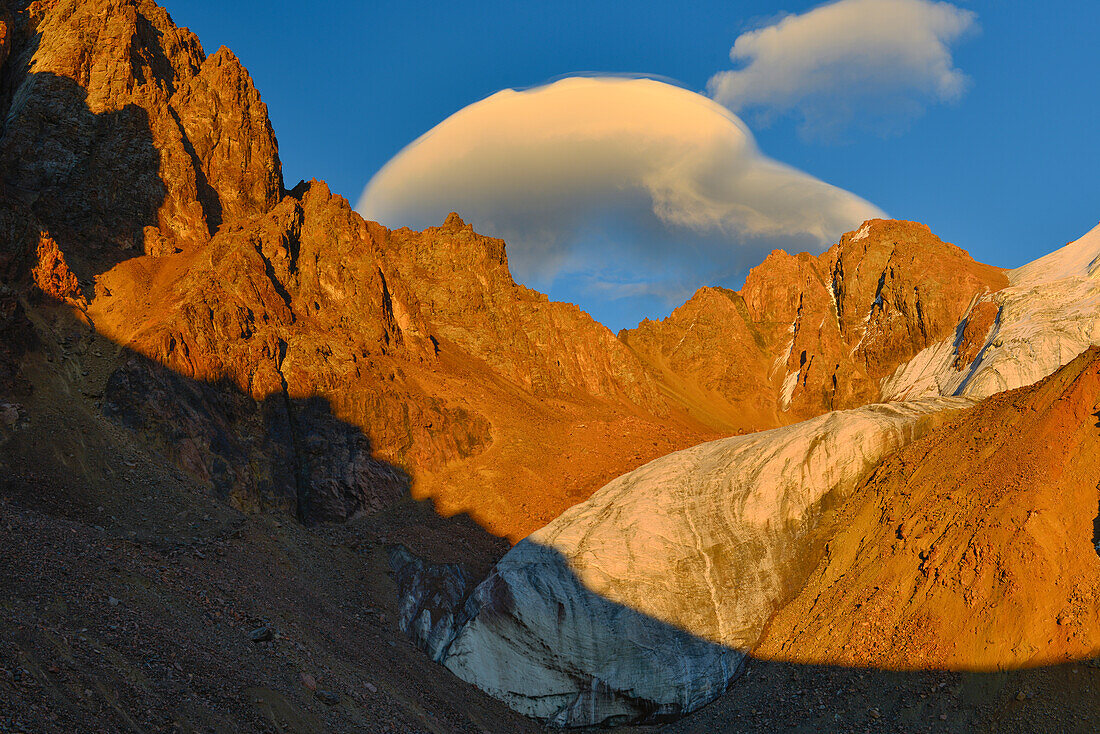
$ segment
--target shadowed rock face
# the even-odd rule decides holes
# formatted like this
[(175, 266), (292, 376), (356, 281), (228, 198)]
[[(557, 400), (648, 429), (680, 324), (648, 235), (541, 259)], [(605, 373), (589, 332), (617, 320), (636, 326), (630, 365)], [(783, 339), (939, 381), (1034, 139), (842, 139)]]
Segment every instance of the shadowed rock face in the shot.
[(372, 447), (361, 431), (333, 417), (328, 403), (320, 398), (292, 399), (278, 392), (259, 402), (227, 385), (188, 380), (161, 366), (135, 356), (113, 372), (105, 384), (102, 407), (105, 416), (137, 434), (149, 438), (170, 461), (196, 479), (209, 484), (215, 495), (246, 511), (281, 510), (299, 517), (304, 522), (342, 522), (388, 507), (408, 492), (408, 476), (372, 456)]

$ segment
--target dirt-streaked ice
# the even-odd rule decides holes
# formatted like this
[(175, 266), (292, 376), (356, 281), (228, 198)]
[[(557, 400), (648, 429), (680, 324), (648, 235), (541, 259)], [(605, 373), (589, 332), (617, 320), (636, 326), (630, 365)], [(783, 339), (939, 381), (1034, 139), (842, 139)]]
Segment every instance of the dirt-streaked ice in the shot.
[(453, 672), (526, 714), (571, 726), (684, 713), (695, 709), (721, 693), (759, 637), (768, 618), (814, 564), (819, 547), (810, 537), (828, 506), (840, 501), (884, 456), (933, 428), (947, 409), (970, 405), (966, 399), (938, 398), (831, 413), (793, 426), (711, 442), (665, 456), (618, 478), (510, 550), (465, 605), (469, 620), (458, 631), (443, 661)]

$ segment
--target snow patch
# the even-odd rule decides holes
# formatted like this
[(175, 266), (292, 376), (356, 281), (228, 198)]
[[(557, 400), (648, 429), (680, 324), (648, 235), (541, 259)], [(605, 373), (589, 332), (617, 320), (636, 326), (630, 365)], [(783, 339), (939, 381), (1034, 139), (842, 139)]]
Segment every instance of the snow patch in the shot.
[(833, 281), (831, 280), (825, 283), (834, 307), (834, 315), (838, 331), (842, 331), (839, 315), (839, 303), (834, 286)]
[(797, 385), (801, 370), (787, 374), (784, 380), (781, 388), (780, 403), (781, 408), (785, 411), (788, 409), (792, 399), (794, 391)]
[(775, 359), (769, 377), (782, 365), (787, 364), (793, 352), (795, 340), (794, 336), (796, 329), (796, 322), (792, 321), (787, 330), (792, 336), (782, 354)]
[(1014, 286), (1036, 286), (1067, 278), (1080, 277), (1096, 277), (1100, 268), (1100, 226), (1099, 224), (1081, 238), (1047, 255), (1008, 273), (1010, 281)]
[(672, 354), (676, 352), (682, 344), (686, 337), (694, 328), (697, 322), (693, 319), (692, 323), (682, 336), (673, 349), (670, 354)]

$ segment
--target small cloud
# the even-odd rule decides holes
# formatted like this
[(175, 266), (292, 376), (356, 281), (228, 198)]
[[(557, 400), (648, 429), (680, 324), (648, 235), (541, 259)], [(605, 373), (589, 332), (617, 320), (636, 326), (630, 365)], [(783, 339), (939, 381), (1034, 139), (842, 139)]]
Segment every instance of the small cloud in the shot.
[(628, 277), (619, 280), (615, 275), (597, 273), (581, 276), (581, 289), (599, 297), (611, 300), (618, 300), (630, 298), (642, 298), (654, 301), (662, 306), (673, 307), (682, 304), (694, 292), (691, 288), (675, 281), (657, 281), (632, 279)]
[(738, 112), (752, 111), (764, 122), (777, 115), (794, 114), (801, 118), (801, 131), (808, 136), (831, 136), (849, 125), (878, 130), (896, 128), (922, 113), (926, 104), (955, 101), (964, 93), (970, 81), (954, 64), (950, 45), (976, 26), (976, 14), (947, 3), (924, 0), (840, 0), (741, 34), (730, 51), (731, 60), (742, 68), (717, 73), (708, 81), (708, 91), (715, 100)]
[[(762, 155), (746, 125), (727, 109), (700, 94), (650, 78), (570, 78), (523, 91), (504, 90), (455, 113), (400, 152), (370, 180), (356, 208), (363, 216), (390, 226), (423, 227), (441, 223), (449, 211), (457, 211), (480, 232), (505, 239), (516, 279), (551, 293), (555, 277), (567, 275), (573, 286), (588, 283), (585, 307), (600, 317), (599, 302), (645, 295), (660, 298), (691, 292), (700, 285), (721, 285), (737, 277), (775, 248), (820, 250), (866, 219), (883, 215), (879, 209), (855, 195)], [(611, 280), (597, 274), (615, 273)]]

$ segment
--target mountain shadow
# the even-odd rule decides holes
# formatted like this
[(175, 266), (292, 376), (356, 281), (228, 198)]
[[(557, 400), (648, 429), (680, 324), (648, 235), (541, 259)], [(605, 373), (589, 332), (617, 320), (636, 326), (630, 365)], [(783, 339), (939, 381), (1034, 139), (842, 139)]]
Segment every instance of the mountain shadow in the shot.
[(4, 296), (3, 332), (24, 334), (22, 342), (4, 342), (7, 375), (0, 397), (0, 598), (0, 724), (27, 731), (261, 731), (466, 730), (474, 722), (493, 731), (537, 731), (537, 727), (432, 664), (396, 630), (397, 599), (381, 549), (397, 541), (442, 561), (460, 560), (484, 574), (509, 546), (466, 517), (441, 518), (430, 505), (409, 499), (406, 474), (371, 457), (369, 439), (360, 429), (337, 419), (323, 397), (291, 398), (280, 392), (256, 401), (226, 381), (207, 383), (188, 379), (101, 336), (72, 307), (9, 291)]
[(170, 194), (157, 174), (163, 164), (146, 111), (135, 104), (99, 115), (90, 111), (84, 89), (66, 77), (12, 69), (14, 59), (30, 57), (24, 48), (4, 66), (5, 108), (22, 83), (34, 88), (0, 139), (4, 170), (0, 187), (0, 528), (0, 728), (28, 731), (328, 731), (468, 729), (475, 722), (496, 730), (535, 731), (537, 727), (449, 675), (442, 675), (396, 631), (396, 596), (379, 548), (400, 541), (442, 560), (461, 558), (484, 573), (508, 546), (466, 517), (440, 518), (430, 505), (410, 499), (408, 474), (375, 458), (365, 431), (338, 419), (323, 396), (290, 396), (285, 385), (257, 399), (227, 380), (193, 380), (103, 336), (87, 316), (96, 276), (143, 253)]
[(226, 379), (214, 384), (191, 381), (142, 356), (133, 355), (106, 380), (102, 408), (105, 415), (128, 429), (152, 438), (166, 458), (212, 486), (215, 495), (242, 509), (277, 509), (293, 514), (301, 523), (340, 522), (387, 507), (409, 491), (409, 478), (400, 470), (373, 458), (369, 439), (360, 429), (335, 418), (327, 401), (322, 397), (292, 398), (284, 391), (255, 402)]
[[(734, 526), (729, 516), (745, 506), (738, 491), (751, 486), (732, 469), (748, 466), (769, 479), (763, 491), (750, 497), (779, 503), (792, 495), (773, 491), (775, 485), (803, 495), (809, 490), (805, 469), (786, 483), (743, 455), (676, 457), (677, 465), (712, 469), (700, 495), (710, 501), (675, 525), (676, 509), (691, 505), (693, 477), (652, 469), (623, 479), (632, 495), (611, 486), (580, 511), (516, 545), (479, 584), (446, 568), (432, 569), (396, 548), (390, 560), (405, 595), (403, 625), (427, 652), (457, 674), (525, 713), (560, 726), (657, 721), (695, 711), (714, 698), (752, 654), (785, 665), (831, 668), (883, 668), (889, 671), (956, 671), (960, 675), (999, 675), (1013, 669), (1068, 666), (1079, 671), (1097, 654), (1096, 556), (1089, 542), (1097, 505), (1097, 434), (1082, 410), (1096, 405), (1100, 387), (1100, 348), (1091, 347), (1053, 374), (1030, 386), (1007, 391), (946, 417), (922, 437), (880, 459), (830, 518), (822, 520), (824, 552), (807, 566), (779, 557), (774, 578), (752, 564), (762, 550), (810, 548), (815, 536), (808, 529), (785, 541), (774, 525), (785, 515), (769, 507), (752, 516), (768, 539), (753, 547), (751, 526)], [(777, 435), (767, 449), (783, 457)]]
[[(5, 167), (4, 180), (11, 194), (23, 201), (42, 229), (48, 231), (61, 248), (87, 297), (91, 298), (90, 286), (94, 276), (131, 257), (144, 254), (147, 228), (158, 227), (158, 214), (168, 193), (161, 178), (162, 156), (153, 139), (148, 112), (132, 102), (118, 110), (95, 114), (87, 107), (87, 91), (71, 79), (45, 72), (28, 74), (21, 84), (34, 90), (22, 94), (9, 113), (8, 128), (0, 142), (0, 159)], [(27, 150), (41, 151), (33, 157), (21, 153)]]
[[(837, 731), (1094, 731), (1100, 724), (1100, 708), (1093, 694), (1100, 682), (1100, 664), (1093, 660), (992, 672), (931, 670), (900, 671), (841, 665), (795, 663), (754, 657), (751, 652), (715, 644), (591, 592), (569, 569), (567, 561), (553, 548), (535, 547), (542, 571), (534, 575), (515, 566), (493, 571), (479, 583), (469, 569), (457, 564), (433, 564), (394, 544), (386, 550), (401, 595), (399, 625), (422, 650), (461, 677), (520, 710), (545, 712), (538, 718), (555, 726), (599, 725), (618, 731), (706, 732)], [(549, 589), (570, 589), (555, 605)], [(559, 639), (560, 649), (543, 646), (541, 640)]]

